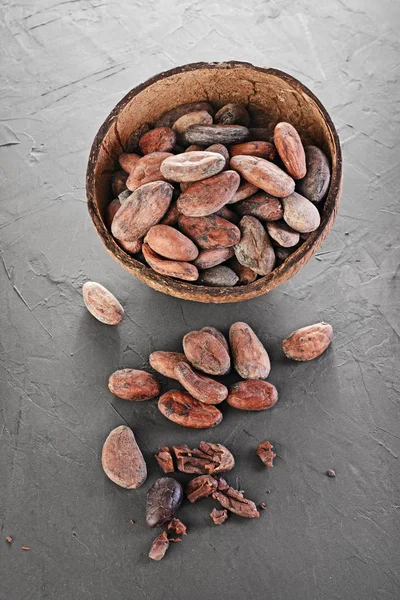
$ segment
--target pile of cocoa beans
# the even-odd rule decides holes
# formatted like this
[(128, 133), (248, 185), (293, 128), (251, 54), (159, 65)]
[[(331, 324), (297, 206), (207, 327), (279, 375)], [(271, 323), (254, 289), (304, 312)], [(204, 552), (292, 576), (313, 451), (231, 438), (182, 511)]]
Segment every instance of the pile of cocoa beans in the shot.
[(197, 102), (178, 106), (164, 114), (153, 126), (145, 124), (131, 135), (119, 160), (120, 169), (114, 173), (111, 180), (113, 197), (107, 209), (107, 223), (116, 241), (125, 252), (146, 263), (157, 273), (206, 286), (225, 286), (246, 285), (269, 273), (288, 258), (320, 224), (320, 211), (330, 183), (330, 163), (322, 150), (312, 144), (304, 148), (299, 134), (290, 123), (282, 122), (266, 127), (253, 127), (259, 123), (252, 116), (255, 107), (229, 103), (217, 110), (208, 102)]

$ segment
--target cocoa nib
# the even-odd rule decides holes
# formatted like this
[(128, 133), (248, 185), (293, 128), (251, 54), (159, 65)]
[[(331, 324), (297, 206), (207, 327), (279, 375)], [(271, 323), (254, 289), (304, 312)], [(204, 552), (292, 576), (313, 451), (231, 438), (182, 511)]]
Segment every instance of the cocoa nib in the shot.
[(199, 499), (212, 495), (217, 489), (218, 485), (218, 481), (210, 475), (201, 475), (191, 480), (187, 486), (186, 490), (186, 494), (188, 499), (191, 503), (195, 503)]
[(178, 470), (186, 473), (207, 474), (213, 474), (231, 470), (235, 464), (234, 458), (230, 451), (225, 447), (219, 444), (208, 443), (201, 441), (199, 447), (191, 450), (187, 445), (173, 446), (173, 451), (176, 457)]
[(219, 509), (214, 508), (210, 515), (215, 525), (220, 525), (224, 523), (227, 520), (228, 516), (227, 510), (225, 509), (217, 510)]
[(162, 470), (166, 473), (170, 473), (175, 471), (173, 460), (173, 458), (169, 449), (166, 445), (155, 455), (155, 457), (158, 463)]
[[(178, 536), (182, 535), (186, 535), (186, 531), (187, 529), (185, 525), (178, 519), (177, 518), (173, 518), (168, 525), (168, 530), (173, 532)], [(172, 541), (172, 539), (169, 540)]]
[(273, 460), (277, 455), (272, 451), (273, 445), (268, 441), (260, 443), (257, 447), (257, 451), (256, 449), (257, 454), (265, 466), (273, 468)]
[(227, 490), (223, 492), (218, 490), (213, 492), (212, 497), (216, 500), (226, 509), (242, 517), (251, 518), (259, 518), (259, 513), (254, 502), (245, 498), (242, 491), (236, 490), (229, 486)]
[(152, 545), (149, 553), (149, 557), (153, 560), (159, 561), (164, 557), (166, 552), (168, 549), (170, 541), (169, 540), (166, 532), (163, 532), (155, 539)]

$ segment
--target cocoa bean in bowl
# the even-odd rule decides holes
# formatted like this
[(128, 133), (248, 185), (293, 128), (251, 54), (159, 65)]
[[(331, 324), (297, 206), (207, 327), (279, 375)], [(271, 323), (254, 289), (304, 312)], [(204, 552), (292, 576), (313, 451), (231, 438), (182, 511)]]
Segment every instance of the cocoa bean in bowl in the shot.
[(107, 249), (117, 261), (139, 279), (154, 289), (183, 299), (217, 303), (241, 301), (264, 294), (293, 276), (318, 250), (333, 224), (339, 205), (342, 176), (342, 159), (338, 136), (329, 114), (312, 92), (292, 76), (278, 70), (256, 67), (248, 63), (232, 61), (225, 63), (202, 63), (185, 65), (160, 74), (131, 90), (113, 110), (101, 127), (92, 145), (87, 171), (88, 208), (95, 227)]

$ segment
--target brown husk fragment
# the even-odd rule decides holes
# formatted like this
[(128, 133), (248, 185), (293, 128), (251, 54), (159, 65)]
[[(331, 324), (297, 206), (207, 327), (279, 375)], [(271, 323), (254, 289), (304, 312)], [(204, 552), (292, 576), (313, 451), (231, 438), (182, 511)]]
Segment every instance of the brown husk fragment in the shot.
[(226, 509), (242, 517), (249, 518), (258, 518), (259, 514), (256, 505), (253, 501), (249, 500), (244, 497), (243, 492), (229, 486), (225, 491), (218, 491), (213, 492), (212, 497), (216, 500)]
[(273, 445), (268, 441), (260, 443), (257, 447), (256, 452), (259, 457), (265, 466), (272, 468), (273, 466), (273, 460), (277, 455), (272, 451)]
[(191, 449), (186, 445), (174, 446), (172, 448), (176, 458), (177, 466), (178, 470), (185, 473), (208, 474), (212, 474), (219, 473), (231, 470), (235, 465), (235, 461), (233, 456), (229, 450), (224, 446), (220, 444), (208, 443), (203, 441), (199, 443), (199, 448)]
[(210, 475), (201, 475), (191, 480), (188, 484), (186, 488), (186, 494), (188, 499), (191, 503), (195, 503), (200, 499), (211, 495), (217, 490), (218, 486), (218, 480), (214, 478)]
[(170, 541), (169, 540), (166, 532), (164, 531), (154, 540), (149, 553), (149, 557), (153, 560), (159, 561), (163, 559), (167, 550), (168, 550)]
[(159, 465), (164, 472), (165, 473), (170, 473), (175, 471), (175, 469), (172, 455), (169, 448), (167, 446), (163, 446), (159, 452), (154, 455)]
[(212, 519), (215, 525), (221, 525), (226, 521), (228, 517), (228, 513), (226, 509), (217, 510), (215, 507), (210, 514), (210, 516)]
[[(179, 519), (175, 518), (173, 518), (168, 525), (168, 530), (173, 532), (178, 536), (182, 535), (186, 535), (187, 528), (186, 527)], [(172, 541), (177, 541), (175, 540), (169, 540)]]

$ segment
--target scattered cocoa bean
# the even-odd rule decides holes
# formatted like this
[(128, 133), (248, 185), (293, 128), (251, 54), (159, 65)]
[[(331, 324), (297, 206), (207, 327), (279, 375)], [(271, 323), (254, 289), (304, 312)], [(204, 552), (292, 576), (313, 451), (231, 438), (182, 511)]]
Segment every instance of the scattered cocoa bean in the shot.
[(229, 103), (222, 107), (215, 115), (215, 123), (219, 124), (228, 125), (242, 125), (248, 127), (250, 120), (249, 114), (244, 105), (235, 103)]
[(275, 405), (278, 399), (278, 394), (276, 388), (268, 382), (257, 379), (252, 380), (248, 380), (239, 382), (231, 386), (229, 390), (229, 394), (227, 400), (228, 404), (235, 408), (242, 410), (255, 411), (265, 410), (270, 408)]
[(182, 353), (163, 351), (156, 351), (151, 353), (149, 357), (149, 361), (152, 368), (166, 377), (173, 379), (177, 379), (175, 371), (178, 364), (186, 361), (186, 356)]
[(249, 325), (243, 322), (236, 322), (231, 327), (229, 333), (229, 340), (235, 369), (240, 376), (244, 379), (265, 379), (268, 375), (270, 371), (270, 360), (267, 352), (259, 339)]
[(322, 322), (316, 324), (301, 328), (295, 331), (282, 342), (282, 348), (284, 353), (288, 358), (299, 361), (307, 361), (318, 357), (328, 348), (333, 338), (333, 329), (331, 325), (327, 323)]
[(331, 175), (330, 172), (330, 165), (327, 157), (318, 147), (310, 145), (305, 147), (307, 173), (303, 179), (297, 183), (298, 192), (311, 201), (316, 203), (321, 201), (326, 195), (330, 182)]
[(214, 491), (217, 491), (218, 485), (218, 480), (210, 475), (202, 475), (195, 478), (190, 481), (186, 488), (186, 494), (189, 502), (194, 503), (198, 501), (199, 499), (210, 496), (212, 495)]
[(164, 531), (154, 540), (149, 553), (149, 558), (156, 561), (159, 561), (163, 559), (169, 547), (170, 541), (168, 538), (167, 533)]
[(158, 395), (160, 391), (160, 385), (156, 378), (152, 375), (142, 370), (128, 369), (123, 369), (114, 372), (109, 378), (108, 383), (108, 387), (111, 393), (120, 398), (127, 400), (138, 401), (142, 401), (151, 399)]
[(240, 221), (239, 226), (241, 233), (240, 241), (234, 247), (234, 252), (237, 259), (241, 264), (253, 270), (259, 275), (267, 275), (273, 270), (275, 263), (275, 254), (269, 237), (261, 223), (254, 217), (246, 215)]
[(124, 309), (114, 295), (103, 286), (101, 284), (94, 282), (86, 282), (83, 286), (82, 290), (84, 303), (89, 312), (98, 320), (103, 323), (109, 325), (116, 325), (121, 322), (124, 314)]
[(179, 225), (181, 230), (190, 238), (194, 241), (196, 245), (202, 249), (210, 249), (230, 247), (238, 243), (240, 239), (240, 231), (238, 227), (225, 219), (215, 215), (211, 215), (203, 217), (192, 217), (181, 215), (179, 218)]
[(199, 251), (193, 242), (187, 237), (179, 231), (168, 225), (159, 224), (150, 228), (145, 238), (144, 242), (148, 244), (153, 251), (163, 257), (179, 261), (192, 261), (198, 257)]
[(146, 520), (146, 525), (152, 528), (158, 527), (170, 521), (176, 511), (179, 507), (181, 503), (183, 495), (183, 491), (179, 482), (172, 478), (168, 477), (163, 477), (156, 480), (152, 487), (147, 491)]
[(301, 179), (305, 177), (306, 173), (306, 162), (304, 149), (299, 135), (296, 129), (290, 124), (285, 122), (281, 122), (276, 125), (274, 132), (274, 143), (278, 152), (278, 153), (288, 172), (294, 179)]
[(214, 124), (212, 125), (193, 125), (186, 130), (184, 136), (186, 143), (191, 144), (208, 145), (217, 143), (226, 144), (233, 144), (242, 142), (248, 139), (249, 135), (249, 131), (246, 127), (239, 125), (226, 125)]
[(143, 255), (146, 261), (153, 270), (160, 274), (188, 281), (196, 281), (199, 277), (199, 273), (197, 268), (189, 262), (165, 259), (158, 255), (151, 249), (149, 245), (145, 243), (142, 247)]
[(215, 507), (210, 514), (210, 516), (212, 519), (215, 525), (221, 525), (226, 521), (228, 517), (228, 513), (226, 509), (217, 510)]
[(132, 242), (144, 236), (152, 226), (157, 224), (165, 214), (171, 201), (173, 188), (169, 183), (162, 181), (156, 181), (140, 186), (125, 202), (118, 211), (113, 220), (111, 227), (113, 235), (118, 239), (123, 241)]
[(199, 429), (213, 427), (219, 424), (222, 420), (223, 416), (217, 407), (200, 402), (185, 392), (177, 390), (172, 390), (165, 393), (159, 398), (158, 405), (159, 409), (163, 415), (173, 422), (182, 426)]
[(11, 544), (13, 542), (13, 538), (10, 536), (6, 536), (6, 538), (5, 538), (8, 543)]
[(273, 446), (268, 440), (259, 444), (258, 445), (256, 451), (257, 454), (263, 463), (268, 467), (273, 468), (273, 459), (277, 456), (272, 450)]
[(228, 394), (228, 389), (222, 384), (210, 378), (195, 372), (187, 362), (180, 362), (175, 369), (176, 376), (178, 380), (188, 393), (198, 400), (207, 404), (218, 404), (224, 400), (225, 400)]
[(316, 230), (320, 224), (320, 215), (316, 206), (307, 199), (294, 191), (293, 193), (282, 200), (283, 204), (284, 213), (283, 217), (287, 224), (293, 229), (301, 233), (308, 233)]
[(224, 345), (216, 336), (209, 332), (204, 330), (200, 331), (194, 331), (185, 335), (183, 339), (183, 346), (185, 355), (190, 364), (202, 372), (213, 375), (223, 375), (230, 371), (230, 358), (229, 353)]
[(294, 192), (295, 184), (294, 180), (275, 164), (262, 158), (245, 155), (240, 155), (232, 157), (230, 163), (231, 168), (237, 171), (248, 181), (259, 188), (276, 197), (286, 197)]
[(102, 465), (104, 471), (111, 481), (124, 488), (131, 489), (135, 489), (141, 486), (145, 481), (147, 477), (147, 470), (145, 461), (131, 429), (124, 425), (116, 428), (110, 432), (103, 446), (101, 459)]
[(205, 286), (216, 287), (231, 287), (235, 286), (239, 279), (235, 272), (227, 266), (223, 265), (219, 265), (208, 269), (202, 270), (199, 276), (198, 282)]
[(295, 231), (283, 222), (279, 221), (269, 222), (266, 225), (267, 231), (270, 237), (278, 243), (282, 247), (292, 247), (297, 245), (300, 239), (299, 233)]
[(145, 133), (139, 140), (139, 148), (143, 155), (146, 155), (155, 152), (170, 152), (174, 149), (176, 142), (176, 134), (173, 129), (166, 127), (159, 127), (151, 130)]
[(239, 187), (240, 181), (240, 176), (235, 171), (229, 170), (195, 183), (182, 193), (178, 199), (177, 204), (179, 212), (187, 216), (198, 217), (210, 215), (223, 207), (232, 197)]
[(159, 465), (164, 472), (165, 473), (170, 473), (175, 471), (173, 460), (173, 458), (169, 449), (167, 446), (163, 446), (159, 452), (154, 455)]
[(169, 156), (163, 161), (160, 168), (163, 178), (173, 181), (180, 182), (194, 182), (206, 179), (222, 171), (225, 165), (225, 159), (221, 154), (212, 152), (198, 152), (194, 151), (192, 152)]

